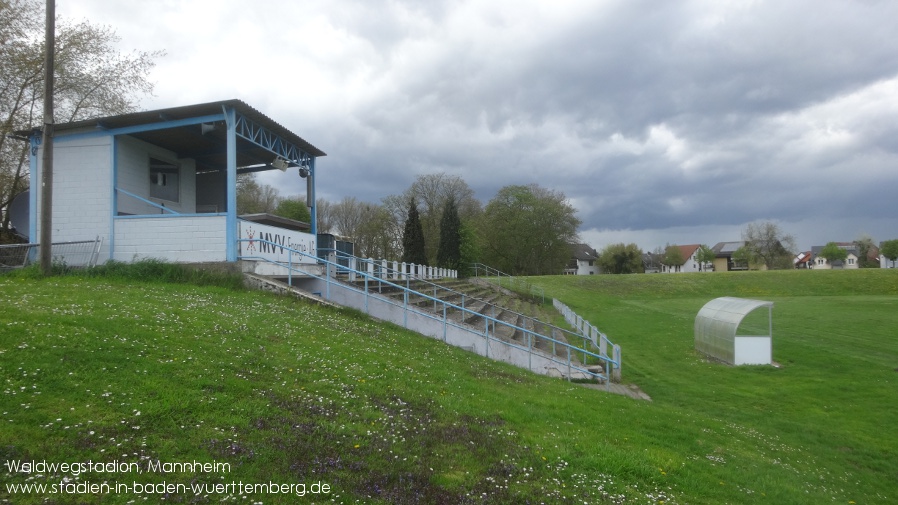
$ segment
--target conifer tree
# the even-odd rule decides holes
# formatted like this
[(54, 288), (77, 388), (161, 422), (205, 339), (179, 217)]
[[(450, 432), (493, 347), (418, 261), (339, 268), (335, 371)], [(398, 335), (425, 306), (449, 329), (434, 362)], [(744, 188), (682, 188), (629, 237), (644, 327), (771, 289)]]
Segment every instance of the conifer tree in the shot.
[(428, 265), (425, 249), (425, 241), (416, 201), (413, 197), (410, 201), (408, 213), (403, 234), (403, 254), (402, 261), (406, 263), (411, 263), (419, 265)]

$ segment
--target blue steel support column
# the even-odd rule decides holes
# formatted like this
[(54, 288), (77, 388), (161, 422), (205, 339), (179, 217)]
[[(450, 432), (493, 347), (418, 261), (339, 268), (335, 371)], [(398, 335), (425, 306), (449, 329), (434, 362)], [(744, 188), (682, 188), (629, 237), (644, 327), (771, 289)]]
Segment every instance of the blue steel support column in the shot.
[(311, 228), (311, 234), (316, 237), (316, 246), (317, 244), (317, 215), (316, 192), (315, 188), (317, 181), (317, 174), (315, 166), (316, 157), (310, 157), (310, 164), (309, 162), (310, 172), (309, 177), (311, 177), (311, 193), (309, 196), (310, 203), (312, 204), (310, 212)]
[(117, 136), (113, 135), (111, 138), (111, 168), (112, 172), (111, 177), (111, 181), (112, 187), (111, 192), (110, 233), (108, 241), (109, 245), (109, 260), (114, 260), (115, 240), (115, 218), (117, 214), (118, 197), (117, 194), (117, 177), (118, 173), (117, 152)]
[(236, 114), (234, 108), (227, 108), (225, 111), (227, 130), (226, 134), (227, 140), (227, 157), (226, 178), (227, 206), (226, 229), (226, 260), (229, 262), (237, 262), (237, 222), (236, 195), (237, 175), (236, 158), (237, 154), (236, 141)]
[(29, 243), (36, 243), (37, 241), (38, 205), (38, 199), (40, 194), (39, 187), (39, 175), (37, 165), (37, 152), (41, 142), (41, 138), (38, 132), (34, 132), (30, 138), (30, 154), (29, 158), (30, 178), (29, 216)]

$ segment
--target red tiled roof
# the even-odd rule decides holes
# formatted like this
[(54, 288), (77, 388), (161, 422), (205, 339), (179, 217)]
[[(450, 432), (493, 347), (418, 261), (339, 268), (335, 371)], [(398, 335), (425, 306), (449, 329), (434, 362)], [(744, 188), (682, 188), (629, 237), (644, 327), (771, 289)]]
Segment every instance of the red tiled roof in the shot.
[(700, 244), (695, 244), (693, 245), (681, 245), (677, 246), (680, 250), (682, 256), (684, 260), (684, 263), (689, 260), (692, 256), (701, 246)]

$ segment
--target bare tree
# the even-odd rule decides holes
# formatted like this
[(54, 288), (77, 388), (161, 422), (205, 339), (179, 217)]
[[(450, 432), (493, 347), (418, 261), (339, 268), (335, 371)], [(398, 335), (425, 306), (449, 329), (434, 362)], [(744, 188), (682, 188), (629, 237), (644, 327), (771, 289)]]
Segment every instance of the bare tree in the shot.
[(332, 211), (333, 224), (336, 232), (342, 236), (354, 240), (357, 238), (358, 232), (365, 218), (365, 204), (354, 197), (346, 196), (340, 202), (334, 205)]
[[(876, 248), (873, 237), (868, 234), (864, 233), (854, 241), (854, 243), (858, 250), (858, 262), (860, 268), (876, 268), (880, 266), (875, 252)], [(871, 251), (873, 256), (871, 259)]]
[(237, 182), (237, 210), (238, 214), (272, 213), (276, 210), (281, 199), (278, 190), (272, 186), (265, 184), (261, 185), (256, 181), (254, 173), (238, 175)]
[(334, 220), (333, 211), (334, 205), (329, 201), (322, 198), (316, 199), (316, 207), (317, 229), (319, 233), (332, 233), (334, 226)]
[[(162, 51), (136, 52), (126, 55), (120, 54), (116, 48), (120, 39), (112, 29), (83, 22), (74, 24), (59, 20), (56, 31), (54, 109), (58, 123), (135, 111), (140, 96), (152, 93), (153, 85), (148, 78), (150, 70), (155, 66), (155, 59), (164, 55)], [(14, 196), (28, 187), (27, 142), (9, 139), (12, 132), (31, 129), (43, 114), (43, 55), (44, 5), (40, 0), (0, 0), (0, 208), (7, 207)], [(4, 216), (2, 230), (8, 230), (8, 216)]]
[(746, 243), (745, 248), (753, 262), (763, 264), (769, 269), (787, 269), (792, 268), (792, 260), (796, 247), (794, 237), (783, 232), (777, 224), (771, 221), (750, 223), (743, 233), (743, 239)]
[(356, 241), (357, 251), (359, 256), (381, 259), (398, 260), (400, 253), (395, 239), (388, 232), (392, 225), (392, 217), (387, 208), (381, 205), (366, 204), (365, 217), (357, 232)]
[(402, 217), (397, 222), (404, 223), (407, 210), (407, 202), (414, 198), (418, 203), (425, 242), (425, 250), (428, 258), (435, 264), (439, 241), (439, 231), (443, 210), (450, 197), (455, 201), (460, 219), (467, 222), (480, 214), (481, 210), (480, 202), (474, 197), (474, 192), (461, 177), (442, 173), (420, 175), (410, 187), (401, 196)]

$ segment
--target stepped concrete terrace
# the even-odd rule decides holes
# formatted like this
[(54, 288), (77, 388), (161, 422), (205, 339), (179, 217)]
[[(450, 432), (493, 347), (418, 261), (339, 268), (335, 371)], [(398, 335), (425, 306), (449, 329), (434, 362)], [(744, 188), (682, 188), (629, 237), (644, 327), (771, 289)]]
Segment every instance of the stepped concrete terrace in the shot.
[(547, 322), (557, 319), (558, 315), (553, 308), (479, 279), (442, 279), (439, 284), (415, 279), (398, 280), (365, 279), (352, 281), (297, 275), (291, 277), (292, 286), (288, 286), (284, 278), (247, 274), (255, 287), (351, 307), (361, 310), (376, 318), (399, 324), (422, 334), (488, 357), (513, 364), (541, 374), (574, 380), (585, 386), (640, 399), (650, 399), (637, 388), (608, 381), (606, 371), (609, 365), (595, 354), (573, 350), (566, 343), (584, 349), (590, 349), (589, 341), (574, 333), (564, 331)]

